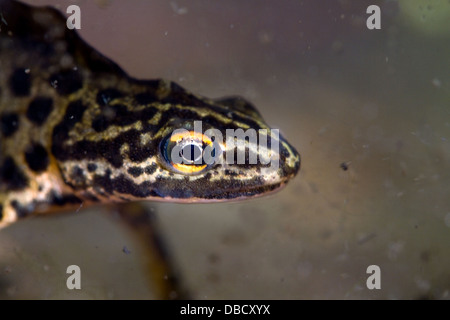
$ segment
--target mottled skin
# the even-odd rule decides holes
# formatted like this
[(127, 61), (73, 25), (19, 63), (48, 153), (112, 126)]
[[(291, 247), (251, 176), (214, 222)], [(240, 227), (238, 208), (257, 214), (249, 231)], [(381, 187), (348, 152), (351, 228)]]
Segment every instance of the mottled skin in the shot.
[(90, 47), (73, 31), (67, 29), (64, 17), (52, 8), (34, 8), (9, 0), (0, 0), (0, 130), (0, 227), (35, 212), (44, 212), (56, 206), (71, 204), (136, 200), (154, 200), (187, 202), (220, 201), (245, 198), (265, 194), (282, 186), (298, 172), (300, 165), (299, 155), (284, 139), (280, 138), (279, 168), (269, 176), (263, 173), (261, 164), (213, 164), (193, 175), (175, 170), (164, 154), (163, 142), (175, 129), (184, 128), (191, 130), (195, 119), (203, 122), (203, 130), (214, 128), (226, 136), (225, 129), (269, 129), (256, 109), (240, 97), (214, 100), (192, 94), (173, 82), (161, 80), (137, 80), (130, 77), (114, 63)]

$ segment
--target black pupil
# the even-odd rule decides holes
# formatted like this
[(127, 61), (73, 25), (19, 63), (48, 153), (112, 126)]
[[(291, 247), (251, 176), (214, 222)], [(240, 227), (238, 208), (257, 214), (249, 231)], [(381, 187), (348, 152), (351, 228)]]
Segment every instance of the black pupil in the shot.
[(198, 145), (192, 144), (188, 144), (181, 149), (180, 155), (184, 160), (187, 164), (189, 164), (193, 163), (201, 158), (202, 154), (202, 150), (201, 149)]

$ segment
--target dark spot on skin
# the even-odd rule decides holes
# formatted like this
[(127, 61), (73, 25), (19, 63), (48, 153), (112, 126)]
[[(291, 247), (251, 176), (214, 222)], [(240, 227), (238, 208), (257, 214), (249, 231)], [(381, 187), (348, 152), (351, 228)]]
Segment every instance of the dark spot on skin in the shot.
[(123, 93), (116, 89), (112, 88), (106, 88), (108, 89), (101, 90), (97, 93), (96, 100), (96, 101), (100, 106), (104, 106), (108, 104), (113, 100), (117, 98), (123, 97)]
[(27, 178), (20, 168), (19, 168), (11, 157), (6, 157), (0, 169), (0, 182), (5, 185), (8, 189), (13, 191), (18, 190), (24, 189), (28, 184), (28, 180)]
[(151, 92), (143, 92), (145, 93), (140, 93), (135, 95), (135, 99), (138, 104), (143, 105), (151, 104), (151, 103), (159, 101), (158, 97), (154, 94)]
[(53, 134), (53, 139), (64, 139), (64, 140), (68, 137), (68, 133), (73, 127), (76, 123), (81, 121), (83, 114), (87, 107), (79, 100), (77, 100), (70, 103), (67, 108), (66, 113), (61, 123), (55, 127)]
[(10, 77), (9, 82), (10, 87), (13, 94), (17, 96), (27, 96), (30, 94), (31, 82), (31, 77), (29, 71), (27, 74), (26, 69), (22, 68), (19, 68), (14, 71)]
[(37, 97), (31, 101), (28, 107), (26, 115), (28, 119), (38, 125), (42, 125), (45, 121), (53, 109), (53, 100), (48, 97)]
[(151, 175), (156, 171), (157, 167), (157, 165), (153, 164), (151, 165), (146, 167), (145, 169), (145, 173), (149, 175)]
[(92, 128), (97, 132), (101, 132), (105, 130), (106, 130), (109, 125), (107, 118), (104, 116), (100, 115), (95, 118), (92, 123)]
[(67, 159), (67, 157), (71, 155), (66, 153), (63, 146), (66, 141), (68, 137), (69, 132), (77, 122), (81, 121), (84, 113), (87, 108), (79, 99), (70, 103), (67, 108), (65, 115), (63, 119), (54, 129), (52, 135), (53, 144), (52, 147), (52, 152), (55, 156), (57, 158), (61, 160)]
[(16, 212), (18, 218), (22, 218), (27, 216), (29, 214), (30, 210), (29, 210), (24, 206), (20, 204), (17, 200), (13, 200), (12, 202), (11, 200), (11, 205), (14, 209)]
[(82, 77), (78, 70), (74, 70), (70, 69), (72, 70), (67, 70), (56, 73), (50, 76), (49, 81), (53, 88), (55, 88), (59, 95), (68, 95), (77, 91), (82, 88), (83, 83), (82, 82)]
[(141, 175), (144, 171), (142, 168), (138, 167), (131, 167), (128, 169), (128, 173), (134, 177), (137, 177)]
[(204, 179), (209, 180), (211, 178), (212, 174), (209, 172), (205, 174)]
[(0, 122), (0, 127), (1, 131), (4, 136), (4, 137), (8, 137), (15, 133), (19, 127), (19, 118), (17, 114), (15, 113), (5, 113), (1, 115)]
[(97, 170), (97, 165), (94, 163), (88, 163), (87, 168), (88, 172), (93, 172)]
[(109, 194), (112, 194), (113, 190), (113, 187), (111, 183), (111, 179), (109, 175), (105, 174), (107, 175), (95, 175), (93, 181), (93, 186), (94, 184), (96, 190), (101, 190)]
[(86, 180), (83, 169), (82, 169), (78, 166), (74, 166), (71, 171), (70, 176), (71, 182), (75, 185), (79, 186), (84, 185)]
[(340, 168), (344, 171), (347, 171), (348, 169), (348, 164), (344, 162), (340, 164)]
[(40, 144), (34, 144), (26, 150), (25, 155), (25, 159), (30, 169), (34, 171), (35, 172), (41, 172), (46, 170), (49, 164), (49, 159), (48, 154), (44, 147)]
[(83, 176), (84, 172), (79, 166), (74, 166), (72, 170), (72, 174), (74, 177), (78, 177)]
[(82, 203), (82, 200), (75, 196), (76, 195), (66, 194), (62, 194), (64, 195), (59, 194), (52, 190), (49, 194), (48, 197), (50, 203), (55, 205), (62, 206), (72, 204), (78, 204)]

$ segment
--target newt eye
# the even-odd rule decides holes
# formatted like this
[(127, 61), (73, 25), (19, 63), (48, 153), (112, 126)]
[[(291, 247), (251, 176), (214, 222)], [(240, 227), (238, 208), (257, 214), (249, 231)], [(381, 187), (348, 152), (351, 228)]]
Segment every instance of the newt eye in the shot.
[(180, 132), (174, 133), (168, 136), (162, 141), (161, 148), (162, 155), (169, 166), (171, 168), (176, 172), (192, 175), (201, 173), (212, 165), (215, 161), (216, 156), (219, 152), (220, 146), (206, 135), (193, 131), (183, 130)]
[(201, 145), (199, 141), (194, 141), (196, 140), (189, 141), (185, 140), (179, 143), (180, 147), (181, 145), (181, 150), (179, 151), (179, 155), (182, 159), (183, 164), (190, 164), (190, 165), (198, 163), (202, 163), (203, 145)]

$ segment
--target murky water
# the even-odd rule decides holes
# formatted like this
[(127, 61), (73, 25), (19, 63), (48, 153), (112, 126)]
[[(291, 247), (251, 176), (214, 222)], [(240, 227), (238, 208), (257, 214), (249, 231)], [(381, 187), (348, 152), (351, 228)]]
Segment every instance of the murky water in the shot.
[[(450, 4), (445, 1), (291, 1), (219, 1), (104, 1), (101, 6), (90, 1), (77, 1), (82, 10), (82, 36), (96, 48), (117, 62), (137, 78), (168, 78), (195, 92), (212, 97), (240, 94), (253, 101), (269, 123), (280, 130), (302, 154), (302, 168), (299, 175), (280, 193), (264, 198), (240, 203), (205, 205), (155, 204), (166, 238), (181, 272), (182, 279), (195, 298), (229, 299), (371, 298), (450, 299), (450, 61)], [(150, 298), (153, 294), (144, 281), (143, 247), (113, 219), (95, 209), (70, 214), (21, 222), (0, 233), (3, 298)], [(82, 264), (84, 289), (75, 294), (65, 288), (65, 267), (70, 264)], [(382, 10), (381, 30), (367, 30), (365, 10), (369, 4), (379, 4)], [(366, 286), (368, 265), (378, 265), (381, 270), (381, 290), (369, 290)], [(32, 3), (56, 3), (64, 10), (72, 1), (42, 1)], [(125, 244), (131, 253), (122, 252)]]

